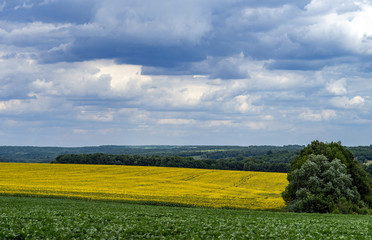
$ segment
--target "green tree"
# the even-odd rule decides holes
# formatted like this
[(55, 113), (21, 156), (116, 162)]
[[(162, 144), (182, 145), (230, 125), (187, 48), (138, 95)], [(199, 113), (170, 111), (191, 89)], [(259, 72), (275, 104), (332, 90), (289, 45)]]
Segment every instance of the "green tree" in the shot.
[(352, 178), (347, 172), (346, 166), (338, 159), (330, 161), (323, 155), (310, 155), (303, 165), (292, 172), (292, 180), (287, 187), (291, 190), (290, 191), (295, 193), (295, 199), (288, 204), (288, 211), (305, 212), (319, 212), (324, 213), (334, 211), (339, 203), (346, 201), (356, 204), (359, 204), (360, 196), (355, 186), (352, 186)]
[[(340, 142), (325, 143), (317, 141), (313, 141), (313, 142), (303, 149), (302, 149), (300, 153), (291, 163), (291, 169), (288, 174), (287, 178), (290, 183), (285, 190), (282, 195), (287, 204), (290, 205), (290, 203), (297, 200), (298, 196), (297, 192), (298, 188), (292, 187), (291, 182), (296, 181), (295, 179), (297, 172), (294, 176), (295, 171), (303, 166), (307, 161), (311, 155), (324, 155), (329, 163), (333, 161), (333, 160), (338, 159), (346, 168), (346, 172), (351, 178), (351, 188), (355, 187), (360, 195), (361, 200), (362, 200), (368, 204), (371, 209), (372, 205), (372, 201), (371, 180), (358, 162), (354, 158), (353, 154), (346, 148), (342, 146)], [(324, 199), (321, 195), (320, 199)]]

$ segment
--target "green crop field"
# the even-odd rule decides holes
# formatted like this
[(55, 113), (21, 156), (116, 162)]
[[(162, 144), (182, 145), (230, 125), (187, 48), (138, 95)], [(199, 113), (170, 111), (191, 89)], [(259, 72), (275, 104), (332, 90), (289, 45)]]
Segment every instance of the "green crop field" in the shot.
[(214, 209), (202, 208), (188, 208), (138, 205), (109, 202), (38, 198), (0, 196), (0, 239), (372, 239), (372, 215), (364, 215), (299, 214), (293, 213)]

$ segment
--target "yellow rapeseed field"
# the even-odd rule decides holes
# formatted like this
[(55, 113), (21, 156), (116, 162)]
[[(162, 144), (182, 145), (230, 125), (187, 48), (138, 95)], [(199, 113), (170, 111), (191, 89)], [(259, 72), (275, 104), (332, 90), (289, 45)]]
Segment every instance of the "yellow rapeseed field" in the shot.
[(156, 167), (96, 165), (60, 164), (7, 163), (0, 163), (0, 194), (12, 194), (93, 199), (103, 199), (148, 202), (156, 202), (182, 204), (211, 207), (225, 207), (255, 209), (276, 209), (284, 207), (284, 202), (281, 197), (281, 193), (287, 184), (286, 174), (276, 173), (196, 169)]

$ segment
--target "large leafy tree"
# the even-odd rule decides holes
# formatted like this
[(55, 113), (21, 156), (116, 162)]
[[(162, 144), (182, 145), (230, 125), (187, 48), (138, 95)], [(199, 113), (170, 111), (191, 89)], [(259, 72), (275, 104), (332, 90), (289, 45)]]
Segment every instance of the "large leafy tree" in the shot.
[[(332, 210), (328, 203), (335, 204), (342, 198), (352, 203), (356, 206), (362, 206), (364, 202), (372, 208), (371, 193), (371, 181), (367, 174), (363, 169), (358, 162), (354, 160), (353, 154), (346, 148), (342, 146), (340, 142), (325, 143), (317, 141), (314, 141), (299, 152), (301, 153), (291, 162), (291, 170), (287, 176), (289, 183), (282, 195), (288, 205), (289, 210), (298, 211), (307, 211), (328, 212)], [(305, 205), (298, 206), (299, 203), (304, 204), (304, 199), (315, 199), (318, 203), (319, 207)], [(338, 179), (342, 184), (336, 188), (337, 182), (329, 178), (324, 178), (324, 172), (333, 173), (333, 179)], [(344, 192), (342, 196), (331, 194), (333, 191), (337, 192), (339, 191)], [(317, 186), (316, 192), (312, 184), (319, 183), (320, 180), (321, 184)], [(315, 161), (314, 158), (309, 156), (322, 155), (325, 157), (317, 157)], [(334, 188), (330, 191), (326, 191), (325, 187), (330, 187)], [(301, 175), (304, 171), (312, 175)], [(350, 195), (344, 195), (347, 192), (351, 193), (350, 191), (355, 192)], [(351, 195), (355, 196), (359, 195), (361, 197), (351, 197)], [(308, 200), (314, 204), (313, 200)], [(343, 185), (343, 189), (339, 188)], [(306, 210), (306, 206), (310, 208)]]
[(360, 195), (355, 187), (352, 186), (352, 180), (349, 174), (347, 174), (346, 166), (338, 159), (330, 161), (323, 155), (310, 155), (303, 165), (292, 172), (292, 181), (289, 183), (288, 190), (295, 192), (295, 199), (288, 204), (288, 208), (290, 211), (303, 212), (320, 212), (324, 213), (333, 211), (342, 201), (346, 201), (358, 204), (360, 199)]

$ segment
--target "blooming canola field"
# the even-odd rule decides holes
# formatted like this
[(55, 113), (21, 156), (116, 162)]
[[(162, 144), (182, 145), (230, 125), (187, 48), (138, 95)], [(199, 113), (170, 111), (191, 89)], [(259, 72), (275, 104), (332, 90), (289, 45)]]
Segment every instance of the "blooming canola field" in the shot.
[(7, 195), (19, 195), (76, 198), (98, 200), (106, 200), (140, 202), (147, 202), (163, 204), (187, 205), (205, 207), (221, 207), (255, 209), (279, 209), (285, 206), (281, 194), (287, 184), (286, 174), (257, 172), (197, 169), (158, 167), (126, 166), (106, 165), (56, 164), (14, 163), (0, 163), (0, 194)]

